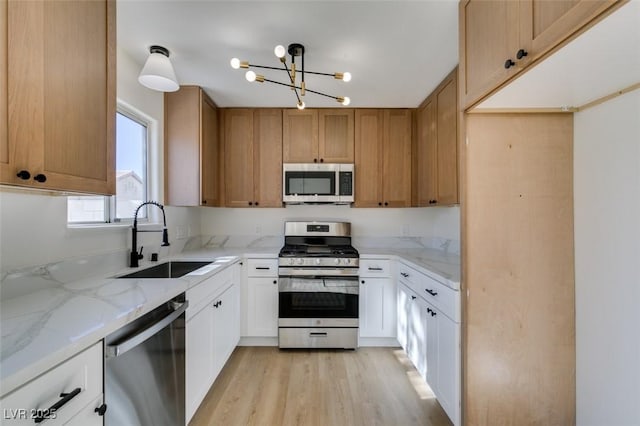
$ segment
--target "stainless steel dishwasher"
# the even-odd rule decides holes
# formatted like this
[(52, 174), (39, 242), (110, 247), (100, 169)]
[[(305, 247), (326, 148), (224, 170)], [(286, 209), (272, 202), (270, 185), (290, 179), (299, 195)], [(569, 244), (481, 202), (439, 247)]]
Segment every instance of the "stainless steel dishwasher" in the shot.
[(184, 425), (185, 421), (185, 313), (188, 303), (182, 294), (108, 336), (105, 341), (105, 401), (107, 406), (105, 421), (106, 426), (132, 426), (165, 425), (169, 426)]

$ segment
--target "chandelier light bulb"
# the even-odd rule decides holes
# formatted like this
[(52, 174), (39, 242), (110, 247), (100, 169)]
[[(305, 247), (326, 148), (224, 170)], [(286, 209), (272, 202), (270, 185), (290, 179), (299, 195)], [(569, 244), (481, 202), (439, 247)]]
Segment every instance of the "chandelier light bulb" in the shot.
[(280, 58), (284, 58), (286, 54), (286, 52), (285, 47), (281, 45), (277, 45), (274, 49), (274, 53), (276, 57)]
[(342, 78), (344, 82), (350, 82), (352, 77), (350, 72), (346, 72), (344, 73), (343, 74), (343, 78)]
[(250, 70), (246, 72), (245, 76), (248, 82), (254, 82), (256, 79), (256, 74), (255, 72)]
[(237, 58), (232, 58), (230, 62), (231, 67), (234, 69), (239, 69), (240, 67), (240, 60)]
[(305, 109), (305, 105), (306, 106), (304, 102), (300, 101), (299, 103), (298, 101), (297, 107), (300, 111), (301, 110)]

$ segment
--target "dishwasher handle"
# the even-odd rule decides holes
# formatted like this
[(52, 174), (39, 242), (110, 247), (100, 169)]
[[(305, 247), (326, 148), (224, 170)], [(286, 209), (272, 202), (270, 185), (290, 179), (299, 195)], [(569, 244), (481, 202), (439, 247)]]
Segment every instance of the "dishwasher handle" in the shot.
[(190, 303), (186, 301), (182, 303), (171, 303), (175, 310), (165, 317), (151, 326), (136, 334), (130, 338), (123, 342), (115, 345), (107, 345), (105, 353), (106, 358), (110, 358), (119, 356), (139, 345), (160, 331), (184, 313)]

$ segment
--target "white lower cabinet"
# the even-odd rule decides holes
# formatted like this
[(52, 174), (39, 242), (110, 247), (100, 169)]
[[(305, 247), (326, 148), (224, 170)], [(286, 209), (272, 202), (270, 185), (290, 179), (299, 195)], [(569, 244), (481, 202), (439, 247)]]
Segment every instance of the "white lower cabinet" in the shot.
[[(451, 318), (459, 318), (459, 292), (447, 287), (411, 268), (399, 267), (397, 297), (398, 321), (397, 327), (398, 340), (417, 370), (430, 386), (440, 404), (455, 425), (460, 425), (461, 364), (460, 353), (460, 323)], [(436, 303), (444, 308), (435, 307)], [(440, 295), (441, 299), (434, 297)]]
[(390, 272), (390, 261), (386, 259), (369, 259), (363, 256), (360, 260), (360, 268), (359, 275), (360, 279), (359, 300), (359, 335), (363, 338), (396, 338), (397, 317), (396, 286)]
[(242, 334), (248, 337), (271, 338), (278, 337), (278, 258), (259, 258), (253, 259), (249, 258), (246, 263), (246, 283), (245, 287), (246, 291), (246, 330)]
[[(2, 425), (13, 426), (34, 425), (39, 414), (43, 417), (42, 424), (47, 425), (61, 425), (68, 424), (90, 426), (103, 425), (103, 417), (95, 410), (102, 405), (103, 397), (103, 344), (101, 340), (92, 346), (10, 393), (0, 400), (0, 410), (2, 414)], [(59, 404), (57, 410), (49, 410), (55, 403)]]
[[(235, 269), (240, 268), (238, 263), (204, 281), (186, 292), (186, 297), (190, 304), (187, 314), (186, 329), (186, 424), (191, 419), (205, 396), (239, 341), (240, 331), (240, 310), (238, 273)], [(204, 294), (209, 295), (203, 299), (198, 297)]]

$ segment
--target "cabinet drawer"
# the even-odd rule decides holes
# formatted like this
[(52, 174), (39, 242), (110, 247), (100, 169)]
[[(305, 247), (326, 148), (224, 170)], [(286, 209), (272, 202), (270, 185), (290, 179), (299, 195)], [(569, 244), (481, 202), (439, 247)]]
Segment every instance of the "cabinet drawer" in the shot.
[(398, 281), (404, 282), (409, 285), (410, 284), (419, 285), (420, 281), (420, 276), (423, 276), (423, 274), (410, 267), (405, 265), (401, 263), (398, 263), (397, 277)]
[(247, 273), (249, 277), (278, 277), (278, 259), (247, 259)]
[(359, 275), (362, 277), (391, 277), (391, 264), (390, 260), (386, 259), (362, 259), (361, 257), (360, 262)]
[[(36, 411), (41, 410), (43, 415), (48, 415), (49, 420), (45, 420), (42, 424), (51, 425), (60, 425), (67, 422), (89, 404), (101, 396), (103, 385), (103, 346), (101, 341), (71, 358), (9, 394), (0, 400), (3, 413), (3, 423), (9, 426), (28, 425), (33, 426), (36, 415)], [(73, 393), (76, 389), (80, 389), (77, 394), (55, 412), (48, 412), (49, 408), (62, 399), (61, 393)]]
[(456, 322), (460, 322), (460, 309), (459, 292), (452, 289), (425, 275), (421, 274), (420, 287), (419, 295), (421, 296), (438, 308), (448, 317)]
[(186, 291), (186, 299), (189, 301), (190, 305), (187, 311), (186, 318), (190, 318), (204, 307), (214, 297), (233, 282), (233, 273), (232, 268), (227, 268)]

